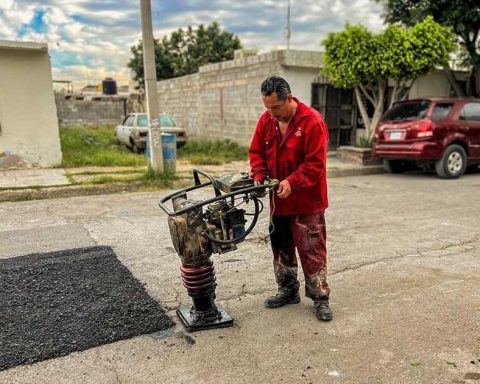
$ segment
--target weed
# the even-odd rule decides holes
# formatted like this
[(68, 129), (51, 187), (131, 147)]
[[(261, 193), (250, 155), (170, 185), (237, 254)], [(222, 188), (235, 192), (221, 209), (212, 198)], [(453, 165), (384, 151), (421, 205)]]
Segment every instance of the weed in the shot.
[(117, 144), (114, 134), (114, 129), (109, 126), (102, 126), (95, 128), (60, 128), (60, 137), (63, 156), (62, 167), (67, 168), (71, 167), (92, 166), (142, 166), (146, 164), (146, 160), (144, 156), (131, 153), (123, 146)]
[(168, 188), (173, 186), (173, 181), (179, 179), (174, 175), (166, 173), (160, 174), (155, 173), (154, 171), (150, 169), (142, 173), (135, 174), (125, 177), (117, 177), (122, 175), (118, 174), (100, 175), (91, 179), (87, 184), (96, 185), (102, 184), (119, 183), (137, 183), (143, 187), (156, 188)]
[(360, 148), (371, 148), (373, 144), (373, 138), (369, 138), (365, 136), (361, 136), (357, 145), (356, 146)]
[(189, 140), (184, 147), (178, 150), (178, 155), (179, 159), (187, 160), (194, 164), (207, 165), (215, 165), (233, 161), (244, 160), (248, 159), (248, 148), (240, 145), (237, 143), (227, 139), (223, 141), (215, 140), (196, 139), (194, 140)]
[[(141, 167), (147, 165), (147, 159), (142, 155), (131, 153), (127, 148), (116, 141), (113, 126), (100, 126), (96, 128), (60, 128), (60, 135), (63, 156), (62, 167), (66, 168), (88, 166), (128, 166)], [(228, 162), (247, 159), (248, 149), (230, 140), (218, 141), (190, 139), (185, 146), (177, 151), (177, 157), (195, 164), (204, 165), (215, 165)]]

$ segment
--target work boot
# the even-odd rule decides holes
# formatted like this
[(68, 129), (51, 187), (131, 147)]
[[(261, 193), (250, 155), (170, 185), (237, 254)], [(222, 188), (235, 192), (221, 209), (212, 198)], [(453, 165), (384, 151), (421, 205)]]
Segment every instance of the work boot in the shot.
[(314, 306), (317, 319), (321, 321), (331, 321), (333, 318), (333, 314), (331, 308), (330, 308), (328, 300), (314, 300)]
[(266, 300), (264, 304), (266, 308), (278, 308), (283, 306), (287, 304), (295, 304), (300, 302), (301, 300), (298, 290), (292, 290), (281, 288), (275, 296), (270, 297)]

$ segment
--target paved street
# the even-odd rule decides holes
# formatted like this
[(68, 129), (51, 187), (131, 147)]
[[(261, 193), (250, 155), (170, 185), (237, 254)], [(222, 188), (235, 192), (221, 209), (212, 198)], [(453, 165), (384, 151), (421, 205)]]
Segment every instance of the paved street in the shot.
[(178, 257), (172, 247), (165, 215), (156, 207), (160, 197), (169, 192), (122, 194), (0, 204), (0, 259), (33, 253), (100, 245), (111, 246), (121, 261), (145, 286), (149, 293), (169, 311), (178, 326), (166, 332), (143, 336), (102, 346), (64, 357), (0, 372), (0, 383), (96, 383), (430, 383), (476, 383), (480, 378), (480, 175), (466, 175), (458, 180), (441, 180), (433, 175), (381, 175), (330, 178), (330, 207), (327, 214), (331, 302), (335, 317), (331, 323), (321, 323), (314, 318), (311, 302), (302, 295), (302, 303), (268, 311), (263, 306), (264, 298), (275, 291), (269, 246), (260, 239), (267, 231), (268, 212), (264, 212), (253, 234), (233, 252), (213, 257), (217, 275), (217, 299), (235, 320), (235, 327), (187, 334), (173, 312), (180, 304), (189, 305), (191, 301), (181, 283)]

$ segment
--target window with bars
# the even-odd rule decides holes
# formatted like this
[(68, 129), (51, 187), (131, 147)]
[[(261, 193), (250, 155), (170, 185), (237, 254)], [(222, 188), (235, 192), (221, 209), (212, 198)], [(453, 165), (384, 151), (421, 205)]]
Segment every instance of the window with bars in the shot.
[(355, 138), (354, 121), (356, 111), (354, 105), (353, 89), (336, 88), (330, 84), (318, 83), (312, 83), (312, 107), (322, 113), (327, 123), (329, 131), (329, 148), (336, 148), (343, 145), (351, 145)]

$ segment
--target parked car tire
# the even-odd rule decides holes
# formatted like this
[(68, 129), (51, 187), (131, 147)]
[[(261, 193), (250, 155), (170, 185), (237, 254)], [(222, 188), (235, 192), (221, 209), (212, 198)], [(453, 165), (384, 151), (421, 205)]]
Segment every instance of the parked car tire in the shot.
[(133, 153), (140, 154), (142, 153), (142, 150), (136, 145), (134, 140), (132, 139), (130, 139), (130, 148)]
[(457, 144), (452, 144), (446, 148), (443, 154), (441, 159), (436, 162), (435, 167), (436, 172), (438, 177), (446, 179), (453, 179), (458, 178), (464, 174), (466, 169), (467, 163), (467, 157), (465, 149), (461, 146)]
[(385, 171), (389, 173), (395, 173), (393, 174), (403, 173), (406, 169), (405, 164), (400, 160), (393, 160), (383, 159), (383, 166)]

